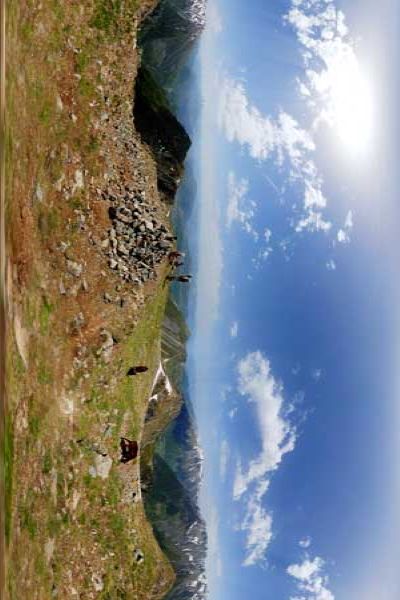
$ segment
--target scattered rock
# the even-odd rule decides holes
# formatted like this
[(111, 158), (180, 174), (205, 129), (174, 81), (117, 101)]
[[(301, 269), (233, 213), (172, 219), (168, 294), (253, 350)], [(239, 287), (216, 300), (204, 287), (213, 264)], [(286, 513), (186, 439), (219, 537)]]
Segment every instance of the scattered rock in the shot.
[(37, 183), (35, 190), (35, 197), (36, 201), (41, 202), (43, 201), (44, 197), (44, 192), (42, 186), (39, 184), (41, 183)]
[(83, 174), (81, 170), (77, 169), (75, 172), (74, 176), (75, 182), (74, 187), (74, 191), (76, 191), (78, 189), (82, 189), (84, 186), (84, 181)]
[(96, 592), (100, 592), (104, 589), (104, 585), (102, 577), (96, 574), (92, 574), (92, 577), (91, 577), (94, 588)]
[(78, 331), (84, 326), (85, 322), (85, 318), (82, 312), (80, 312), (72, 319), (71, 324), (71, 330), (72, 332), (76, 332)]
[(55, 541), (53, 538), (49, 538), (46, 543), (45, 546), (44, 551), (45, 549), (45, 555), (47, 563), (50, 563), (51, 560), (54, 552), (55, 545)]
[(89, 474), (93, 477), (99, 477), (103, 479), (107, 479), (109, 475), (113, 462), (110, 456), (104, 456), (97, 454), (95, 458), (95, 464), (89, 467)]
[(104, 340), (104, 341), (101, 347), (101, 353), (105, 362), (107, 363), (110, 361), (114, 344), (114, 340), (111, 334), (108, 330), (104, 329), (101, 331), (101, 335)]
[(139, 564), (143, 563), (144, 561), (144, 553), (139, 549), (135, 549), (133, 552), (133, 556), (136, 563)]
[(82, 265), (79, 263), (75, 261), (68, 259), (67, 260), (67, 269), (68, 273), (69, 273), (75, 277), (80, 277), (82, 273), (83, 269)]
[(64, 107), (63, 104), (62, 100), (59, 94), (57, 94), (56, 99), (56, 107), (59, 112), (62, 112)]

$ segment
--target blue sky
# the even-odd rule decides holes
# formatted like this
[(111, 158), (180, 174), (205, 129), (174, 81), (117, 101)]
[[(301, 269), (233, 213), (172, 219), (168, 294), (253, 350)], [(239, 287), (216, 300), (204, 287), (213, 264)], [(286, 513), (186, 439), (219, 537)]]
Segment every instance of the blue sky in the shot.
[(199, 187), (195, 225), (199, 242), (191, 322), (193, 333), (189, 348), (189, 380), (206, 461), (201, 503), (208, 522), (210, 542), (208, 567), (211, 600), (373, 600), (398, 600), (400, 593), (397, 540), (400, 533), (399, 420), (399, 377), (397, 373), (399, 340), (399, 287), (397, 138), (396, 38), (399, 12), (394, 2), (340, 2), (301, 0), (244, 3), (237, 0), (209, 0), (208, 25), (201, 42), (199, 68), (204, 105), (192, 155), (198, 166)]

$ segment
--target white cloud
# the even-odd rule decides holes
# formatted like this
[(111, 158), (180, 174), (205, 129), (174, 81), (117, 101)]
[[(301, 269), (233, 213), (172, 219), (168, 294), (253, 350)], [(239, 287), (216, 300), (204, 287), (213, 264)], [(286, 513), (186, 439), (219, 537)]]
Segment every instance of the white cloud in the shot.
[(331, 223), (325, 220), (320, 212), (316, 212), (310, 208), (304, 217), (299, 220), (295, 228), (296, 231), (299, 232), (306, 230), (313, 232), (317, 231), (328, 232), (331, 228)]
[(274, 158), (278, 166), (283, 166), (284, 162), (288, 164), (291, 180), (301, 182), (304, 187), (303, 206), (303, 214), (296, 228), (299, 231), (306, 229), (313, 231), (328, 231), (331, 225), (323, 218), (322, 211), (326, 206), (327, 202), (322, 191), (322, 179), (314, 162), (311, 158), (316, 149), (312, 134), (301, 127), (297, 121), (289, 114), (281, 110), (275, 119), (264, 115), (254, 106), (248, 100), (245, 88), (243, 83), (226, 77), (222, 84), (219, 106), (219, 124), (229, 142), (236, 142), (247, 149), (251, 157), (259, 161), (264, 161), (270, 158)]
[(213, 33), (218, 34), (222, 32), (223, 30), (222, 18), (216, 6), (212, 3), (207, 3), (207, 18), (206, 23), (211, 29)]
[(226, 473), (230, 454), (230, 451), (229, 446), (227, 440), (223, 440), (221, 444), (220, 451), (220, 476), (223, 481), (226, 477)]
[(339, 243), (345, 243), (345, 244), (350, 242), (350, 234), (353, 228), (354, 224), (352, 211), (350, 210), (347, 214), (343, 228), (339, 229), (337, 235), (337, 239)]
[(322, 123), (329, 125), (346, 147), (352, 152), (364, 151), (371, 139), (373, 119), (373, 105), (370, 85), (356, 53), (355, 43), (350, 37), (343, 12), (337, 9), (333, 1), (327, 0), (321, 2), (314, 0), (292, 0), (292, 8), (285, 17), (295, 30), (302, 49), (302, 55), (306, 70), (306, 77), (304, 81), (299, 81), (299, 92), (314, 113), (314, 129)]
[(260, 455), (251, 462), (247, 471), (238, 470), (235, 487), (235, 498), (240, 497), (246, 490), (249, 484), (260, 479), (277, 469), (284, 455), (294, 449), (296, 437), (295, 429), (282, 416), (284, 401), (282, 394), (282, 386), (275, 379), (272, 373), (269, 360), (265, 358), (261, 352), (254, 352), (247, 355), (238, 365), (238, 390), (241, 395), (247, 397), (248, 402), (255, 405), (257, 419), (262, 447)]
[(242, 525), (241, 529), (247, 533), (246, 551), (247, 551), (243, 566), (251, 566), (264, 560), (266, 551), (273, 537), (272, 530), (272, 516), (262, 505), (262, 500), (268, 488), (269, 482), (263, 481), (258, 485), (254, 494), (249, 497), (246, 509), (246, 515)]
[(268, 227), (264, 231), (263, 238), (267, 244), (261, 247), (258, 251), (256, 257), (252, 258), (252, 262), (256, 269), (259, 269), (263, 263), (265, 263), (273, 252), (273, 248), (271, 244), (270, 244), (272, 236), (272, 232)]
[(237, 321), (234, 321), (231, 326), (230, 329), (230, 337), (234, 339), (235, 338), (238, 336), (238, 332), (239, 326)]
[[(316, 557), (312, 560), (307, 556), (302, 563), (290, 565), (287, 569), (287, 573), (296, 581), (298, 591), (302, 593), (301, 600), (336, 600), (329, 588), (329, 577), (323, 573), (325, 564), (321, 557)], [(290, 598), (292, 600), (299, 600), (298, 596)]]
[(313, 380), (317, 382), (320, 381), (321, 378), (323, 374), (323, 370), (319, 368), (316, 368), (311, 371), (311, 376)]
[(302, 548), (306, 549), (310, 547), (311, 545), (311, 541), (312, 541), (310, 537), (308, 536), (299, 541), (299, 546)]
[(252, 235), (255, 240), (258, 240), (258, 235), (252, 225), (252, 221), (255, 215), (254, 207), (253, 203), (249, 203), (246, 197), (249, 189), (249, 183), (247, 179), (237, 179), (234, 173), (231, 171), (228, 175), (228, 180), (227, 184), (228, 192), (227, 217), (227, 224), (229, 228), (235, 222), (239, 223), (246, 232)]
[(331, 271), (332, 271), (336, 270), (337, 266), (336, 267), (336, 262), (332, 259), (330, 259), (326, 264), (326, 268)]
[(238, 409), (237, 407), (233, 407), (228, 413), (229, 418), (232, 420), (233, 420), (236, 415), (238, 411)]
[(207, 571), (209, 579), (219, 578), (222, 574), (222, 567), (223, 569), (221, 553), (219, 521), (218, 512), (214, 506), (210, 506), (209, 512), (207, 516), (207, 523), (208, 549), (206, 562), (207, 564)]
[(233, 491), (234, 499), (237, 500), (246, 495), (246, 515), (241, 528), (247, 532), (246, 545), (246, 557), (243, 564), (249, 566), (263, 559), (272, 537), (272, 516), (263, 508), (262, 501), (265, 494), (269, 487), (271, 474), (278, 468), (285, 454), (292, 451), (295, 447), (296, 435), (295, 429), (284, 417), (284, 402), (281, 384), (273, 377), (269, 360), (260, 352), (254, 352), (249, 354), (238, 363), (238, 391), (254, 409), (257, 421), (261, 445), (261, 450), (256, 458), (252, 459), (246, 469), (239, 461), (237, 467)]

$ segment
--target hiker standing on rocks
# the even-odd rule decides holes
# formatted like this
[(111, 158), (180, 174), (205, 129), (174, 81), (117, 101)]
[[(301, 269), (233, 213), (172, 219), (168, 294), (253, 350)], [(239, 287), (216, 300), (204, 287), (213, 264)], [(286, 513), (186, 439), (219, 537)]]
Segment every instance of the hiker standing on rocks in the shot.
[[(177, 263), (177, 261), (179, 261), (185, 257), (185, 254), (179, 251), (173, 251), (169, 253), (168, 257), (169, 263), (173, 266), (178, 266)], [(183, 262), (179, 263), (182, 264), (183, 264)]]
[(171, 275), (167, 277), (167, 280), (170, 281), (174, 281), (184, 283), (189, 283), (192, 277), (192, 275), (190, 274), (186, 274), (184, 275)]

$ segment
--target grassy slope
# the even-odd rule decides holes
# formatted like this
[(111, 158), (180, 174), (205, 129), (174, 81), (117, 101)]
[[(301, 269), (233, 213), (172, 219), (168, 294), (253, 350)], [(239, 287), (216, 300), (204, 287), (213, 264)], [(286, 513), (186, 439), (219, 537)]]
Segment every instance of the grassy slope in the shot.
[[(9, 598), (57, 598), (159, 598), (172, 582), (173, 573), (157, 545), (141, 504), (126, 503), (127, 492), (134, 487), (138, 467), (118, 464), (119, 434), (140, 439), (145, 410), (160, 353), (160, 328), (164, 312), (167, 291), (160, 282), (129, 298), (124, 310), (103, 304), (102, 292), (115, 290), (116, 282), (108, 272), (101, 275), (105, 260), (94, 250), (76, 224), (77, 212), (85, 210), (95, 233), (100, 235), (107, 224), (103, 213), (92, 202), (92, 187), (104, 184), (109, 133), (102, 132), (99, 85), (111, 99), (110, 115), (117, 115), (124, 94), (128, 101), (133, 87), (136, 54), (133, 49), (135, 34), (133, 17), (139, 16), (145, 2), (98, 0), (86, 1), (30, 0), (26, 2), (8, 2), (7, 159), (7, 214), (9, 251), (10, 333), (7, 343), (8, 409), (5, 440), (6, 482), (7, 587)], [(66, 264), (55, 251), (61, 241), (71, 244), (72, 258), (84, 262), (89, 291), (65, 297), (58, 293), (59, 276)], [(96, 456), (95, 447), (107, 452), (114, 459), (109, 478), (105, 480), (88, 475)], [(101, 359), (99, 330), (105, 325), (117, 341), (110, 363)], [(141, 378), (126, 378), (126, 370), (134, 363), (149, 364), (149, 372)], [(93, 186), (74, 189), (74, 173), (80, 169)], [(69, 324), (80, 311), (86, 316), (83, 331), (73, 332)], [(56, 183), (62, 179), (70, 184), (71, 193), (63, 197)], [(139, 547), (145, 555), (144, 564), (135, 565), (132, 552)], [(131, 118), (129, 107), (122, 117)]]

